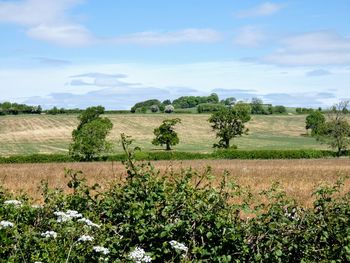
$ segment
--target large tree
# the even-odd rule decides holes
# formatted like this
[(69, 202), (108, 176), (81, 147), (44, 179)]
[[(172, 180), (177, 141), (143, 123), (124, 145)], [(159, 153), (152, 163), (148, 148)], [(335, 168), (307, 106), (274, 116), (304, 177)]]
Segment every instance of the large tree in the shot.
[(112, 122), (107, 118), (103, 118), (99, 116), (104, 113), (104, 109), (101, 105), (96, 107), (91, 107), (86, 109), (78, 118), (80, 122), (77, 129), (73, 130), (72, 135), (73, 141), (70, 145), (69, 152), (72, 157), (77, 160), (90, 161), (104, 153), (108, 151), (110, 147), (110, 143), (106, 139), (107, 135), (111, 130), (113, 126)]
[(168, 119), (163, 121), (163, 122), (158, 128), (154, 129), (154, 135), (157, 136), (153, 139), (152, 144), (157, 145), (164, 145), (166, 146), (166, 150), (171, 150), (171, 146), (175, 145), (179, 143), (179, 140), (178, 135), (174, 129), (174, 127), (177, 123), (181, 123), (181, 121), (178, 117), (174, 119)]
[(249, 130), (245, 127), (245, 123), (249, 121), (251, 118), (250, 114), (251, 110), (250, 106), (246, 104), (242, 103), (237, 103), (234, 107), (230, 108), (226, 108), (212, 114), (212, 115), (209, 119), (211, 126), (216, 132), (216, 137), (220, 139), (218, 143), (214, 144), (214, 147), (219, 148), (230, 148), (230, 141), (234, 138), (241, 135), (246, 134)]
[(348, 113), (348, 109), (349, 101), (342, 101), (339, 103), (334, 105), (329, 111), (327, 120), (323, 126), (319, 133), (319, 139), (328, 144), (329, 146), (337, 151), (337, 155), (339, 156), (349, 148), (350, 142), (350, 125), (346, 118), (346, 114)]
[(320, 133), (321, 130), (325, 123), (326, 119), (323, 113), (319, 111), (313, 111), (315, 112), (311, 112), (306, 118), (306, 127), (305, 125), (306, 130), (312, 129), (311, 130), (311, 135), (314, 136)]

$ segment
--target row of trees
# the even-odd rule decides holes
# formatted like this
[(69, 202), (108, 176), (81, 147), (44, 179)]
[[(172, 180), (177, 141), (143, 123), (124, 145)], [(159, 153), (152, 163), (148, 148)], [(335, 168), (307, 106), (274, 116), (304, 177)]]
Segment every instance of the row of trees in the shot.
[[(232, 97), (227, 98), (220, 101), (217, 94), (214, 93), (209, 96), (183, 96), (177, 99), (176, 98), (172, 103), (169, 99), (162, 102), (156, 99), (147, 100), (145, 101), (136, 103), (131, 109), (131, 113), (141, 113), (154, 112), (152, 113), (160, 112), (171, 113), (177, 110), (191, 109), (196, 108), (198, 113), (211, 113), (220, 111), (224, 108), (234, 107), (233, 106), (238, 103), (242, 103), (241, 101), (237, 101), (236, 98)], [(251, 107), (251, 114), (262, 114), (266, 115), (273, 114), (282, 114), (287, 112), (287, 108), (281, 105), (273, 106), (270, 104), (264, 104), (260, 98), (254, 98), (248, 103)]]
[(24, 104), (13, 103), (9, 102), (2, 102), (4, 103), (0, 103), (0, 115), (8, 115), (27, 114), (41, 114), (42, 110), (41, 106), (40, 105), (36, 106), (32, 106)]

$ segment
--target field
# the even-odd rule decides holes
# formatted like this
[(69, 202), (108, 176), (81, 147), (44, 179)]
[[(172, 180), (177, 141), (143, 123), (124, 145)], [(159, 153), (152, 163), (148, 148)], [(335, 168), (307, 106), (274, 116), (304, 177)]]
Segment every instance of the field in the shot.
[[(172, 167), (175, 171), (191, 167), (199, 171), (204, 171), (205, 167), (211, 166), (213, 174), (219, 179), (225, 170), (230, 171), (230, 177), (243, 186), (250, 187), (253, 193), (257, 193), (270, 187), (273, 182), (280, 182), (282, 187), (290, 197), (294, 198), (304, 206), (308, 207), (312, 205), (313, 199), (311, 195), (316, 186), (322, 183), (334, 183), (340, 175), (345, 175), (350, 173), (350, 159), (321, 159), (317, 160), (225, 160), (181, 161), (163, 161), (153, 162), (157, 168), (164, 172), (168, 170)], [(70, 168), (83, 171), (89, 184), (100, 183), (104, 188), (113, 180), (119, 181), (126, 176), (126, 171), (122, 164), (106, 162), (107, 163), (76, 163), (54, 164), (27, 164), (5, 165), (0, 165), (0, 183), (6, 188), (10, 189), (14, 193), (20, 193), (21, 190), (25, 193), (29, 194), (36, 202), (40, 201), (41, 196), (37, 190), (41, 180), (47, 180), (50, 187), (58, 187), (67, 190), (66, 184), (68, 179), (64, 178), (64, 168)]]
[[(20, 115), (16, 116), (0, 116), (0, 155), (3, 156), (18, 154), (22, 155), (36, 153), (66, 153), (71, 139), (71, 132), (78, 125), (77, 115)], [(207, 120), (210, 115), (186, 114), (175, 114), (171, 115), (155, 114), (145, 114), (143, 115), (133, 114), (118, 115), (105, 115), (111, 119), (114, 125), (110, 138), (116, 144), (115, 151), (120, 153), (120, 147), (117, 147), (120, 133), (125, 133), (132, 136), (136, 140), (135, 144), (141, 146), (142, 150), (150, 151), (162, 149), (151, 144), (153, 136), (153, 129), (158, 126), (166, 118), (172, 118), (179, 117), (183, 122), (176, 127), (179, 134), (180, 144), (174, 148), (179, 151), (206, 152), (211, 152), (213, 143), (215, 142), (215, 135), (211, 129)], [(238, 145), (239, 149), (324, 149), (325, 145), (321, 145), (313, 138), (302, 136), (306, 132), (304, 128), (305, 124), (305, 115), (283, 115), (261, 116), (257, 115), (248, 123), (249, 135), (235, 139), (234, 143)]]

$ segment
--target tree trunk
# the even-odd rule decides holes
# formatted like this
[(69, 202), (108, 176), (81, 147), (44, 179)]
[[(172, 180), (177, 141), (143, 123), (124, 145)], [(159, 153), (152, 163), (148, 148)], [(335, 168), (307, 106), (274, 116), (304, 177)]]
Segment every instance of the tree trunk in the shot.
[(167, 151), (171, 150), (170, 143), (166, 143), (166, 149)]

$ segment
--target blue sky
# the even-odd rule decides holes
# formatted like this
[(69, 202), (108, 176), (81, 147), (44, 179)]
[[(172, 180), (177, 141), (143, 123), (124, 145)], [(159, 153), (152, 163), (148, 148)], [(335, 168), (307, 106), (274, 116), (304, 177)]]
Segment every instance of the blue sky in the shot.
[(303, 0), (270, 1), (224, 0), (215, 1), (203, 0), (184, 0), (172, 1), (150, 0), (145, 1), (127, 0), (0, 0), (0, 80), (1, 102), (6, 100), (42, 105), (46, 108), (54, 106), (65, 107), (83, 107), (100, 104), (110, 109), (127, 109), (137, 101), (154, 98), (163, 99), (173, 99), (182, 95), (206, 95), (216, 91), (222, 98), (232, 96), (245, 101), (257, 96), (269, 103), (293, 106), (327, 107), (341, 99), (350, 98), (350, 2), (346, 0), (329, 1)]

